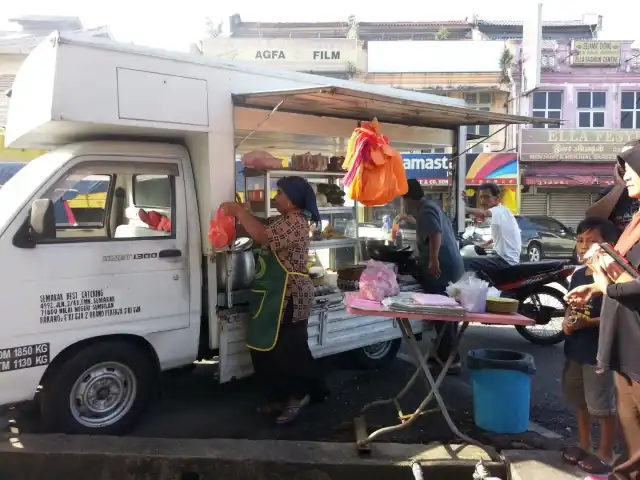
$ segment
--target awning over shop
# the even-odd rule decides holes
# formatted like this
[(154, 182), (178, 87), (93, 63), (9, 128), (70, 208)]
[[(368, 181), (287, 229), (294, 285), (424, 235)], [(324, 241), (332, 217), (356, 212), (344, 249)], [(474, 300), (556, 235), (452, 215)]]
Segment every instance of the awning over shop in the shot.
[(377, 85), (369, 85), (351, 81), (351, 88), (332, 85), (296, 89), (238, 94), (233, 95), (234, 105), (241, 107), (317, 116), (364, 121), (370, 121), (374, 118), (383, 123), (420, 127), (453, 128), (463, 125), (532, 124), (557, 123), (557, 120), (511, 115), (473, 109), (434, 101), (432, 96), (418, 92)]
[(466, 185), (478, 185), (488, 182), (505, 185), (513, 185), (517, 184), (518, 176), (518, 168), (517, 155), (514, 153), (483, 153), (479, 154), (467, 154), (467, 159), (468, 171), (466, 177)]
[(527, 185), (550, 186), (605, 186), (614, 184), (613, 171), (613, 165), (610, 163), (598, 164), (596, 163), (588, 165), (575, 163), (557, 163), (555, 164), (528, 164), (523, 166), (523, 183)]

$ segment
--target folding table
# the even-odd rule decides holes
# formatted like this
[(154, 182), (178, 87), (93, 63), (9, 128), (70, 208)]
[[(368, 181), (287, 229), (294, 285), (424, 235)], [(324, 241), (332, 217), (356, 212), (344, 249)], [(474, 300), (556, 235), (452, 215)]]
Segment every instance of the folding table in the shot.
[[(517, 325), (530, 326), (535, 325), (535, 321), (520, 314), (498, 314), (484, 313), (480, 314), (470, 313), (459, 316), (426, 314), (403, 312), (388, 310), (363, 310), (347, 306), (347, 311), (353, 314), (365, 316), (379, 316), (396, 319), (399, 325), (403, 337), (409, 347), (409, 352), (417, 367), (415, 372), (403, 389), (393, 398), (374, 401), (364, 406), (354, 423), (358, 450), (362, 453), (367, 453), (373, 440), (383, 435), (409, 427), (415, 420), (426, 412), (426, 408), (434, 398), (449, 427), (454, 434), (466, 443), (482, 447), (481, 443), (463, 434), (452, 421), (439, 391), (440, 386), (455, 358), (461, 339), (470, 323), (476, 323), (494, 325)], [(460, 324), (451, 354), (446, 360), (436, 380), (434, 380), (427, 364), (431, 352), (436, 349), (441, 340), (444, 329), (424, 354), (422, 353), (411, 328), (411, 320), (456, 322)], [(393, 404), (398, 412), (399, 424), (381, 428), (367, 435), (365, 412), (373, 406)], [(405, 396), (422, 372), (425, 381), (430, 390), (416, 410), (412, 413), (404, 414), (399, 401)]]

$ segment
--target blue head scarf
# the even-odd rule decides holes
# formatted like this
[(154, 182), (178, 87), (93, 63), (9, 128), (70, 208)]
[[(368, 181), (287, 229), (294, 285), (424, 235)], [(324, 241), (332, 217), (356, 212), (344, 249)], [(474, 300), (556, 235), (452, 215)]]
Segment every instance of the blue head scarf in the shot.
[(316, 223), (320, 223), (320, 214), (317, 206), (315, 194), (309, 183), (301, 177), (296, 176), (282, 177), (277, 183), (278, 188), (282, 190), (293, 204), (298, 208), (312, 221)]

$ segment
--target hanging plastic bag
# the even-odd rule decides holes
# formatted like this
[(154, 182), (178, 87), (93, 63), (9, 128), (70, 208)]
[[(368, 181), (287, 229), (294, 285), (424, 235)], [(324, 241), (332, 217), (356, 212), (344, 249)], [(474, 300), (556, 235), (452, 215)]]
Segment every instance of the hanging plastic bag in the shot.
[(458, 300), (463, 307), (468, 311), (472, 313), (484, 313), (486, 310), (486, 304), (489, 288), (489, 283), (480, 279), (473, 273), (464, 274), (461, 279), (454, 283), (449, 283), (446, 291), (449, 296)]
[(374, 206), (383, 205), (406, 193), (408, 189), (406, 174), (401, 155), (390, 144), (388, 138), (380, 133), (378, 121), (374, 120), (355, 129), (349, 141), (343, 168), (348, 170), (343, 181), (347, 189), (347, 195), (352, 199), (366, 206)]
[(213, 247), (218, 249), (227, 247), (232, 243), (235, 238), (236, 233), (235, 230), (235, 226), (233, 217), (224, 214), (221, 207), (219, 207), (213, 220), (212, 219), (209, 226), (208, 237), (210, 242)]
[(360, 296), (365, 299), (380, 302), (386, 297), (397, 295), (400, 291), (395, 272), (383, 263), (378, 261), (370, 260), (361, 275), (359, 282)]

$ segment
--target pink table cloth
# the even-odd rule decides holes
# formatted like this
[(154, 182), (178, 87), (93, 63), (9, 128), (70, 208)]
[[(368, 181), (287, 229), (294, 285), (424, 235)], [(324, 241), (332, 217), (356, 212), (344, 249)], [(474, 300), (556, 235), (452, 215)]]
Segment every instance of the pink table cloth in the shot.
[(349, 313), (364, 316), (379, 316), (391, 318), (405, 318), (413, 320), (456, 322), (464, 322), (485, 324), (498, 325), (507, 325), (512, 326), (516, 325), (529, 326), (535, 325), (535, 321), (520, 314), (467, 313), (463, 316), (452, 316), (402, 312), (387, 310), (367, 310), (359, 309), (348, 306), (346, 308)]

